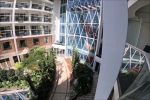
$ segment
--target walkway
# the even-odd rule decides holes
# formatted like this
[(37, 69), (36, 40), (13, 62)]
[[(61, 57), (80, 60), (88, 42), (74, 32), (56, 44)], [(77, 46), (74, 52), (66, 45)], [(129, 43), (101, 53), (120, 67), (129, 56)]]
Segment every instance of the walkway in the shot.
[(58, 57), (57, 56), (56, 63), (56, 67), (57, 65), (56, 70), (56, 78), (52, 92), (50, 96), (49, 100), (68, 100), (66, 99), (68, 92), (69, 94), (69, 81), (68, 76), (69, 78), (69, 72), (67, 66), (66, 67), (64, 58)]

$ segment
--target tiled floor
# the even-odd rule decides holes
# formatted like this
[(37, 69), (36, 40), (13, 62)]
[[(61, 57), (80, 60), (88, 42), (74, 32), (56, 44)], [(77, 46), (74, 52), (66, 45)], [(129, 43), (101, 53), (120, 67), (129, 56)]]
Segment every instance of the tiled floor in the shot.
[(57, 56), (56, 64), (57, 68), (56, 66), (56, 81), (55, 81), (53, 89), (51, 94), (49, 100), (65, 100), (69, 90), (69, 82), (68, 77), (69, 73), (68, 75), (68, 70), (64, 60), (64, 58), (58, 57)]

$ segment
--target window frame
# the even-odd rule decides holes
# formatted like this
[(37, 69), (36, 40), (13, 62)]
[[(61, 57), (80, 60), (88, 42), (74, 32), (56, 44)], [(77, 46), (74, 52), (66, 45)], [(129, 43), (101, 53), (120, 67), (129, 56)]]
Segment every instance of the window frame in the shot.
[[(40, 41), (39, 38), (34, 38), (33, 38), (32, 42), (33, 40), (33, 45), (40, 45)], [(36, 39), (38, 40), (38, 44), (35, 44), (34, 41)]]
[[(25, 40), (19, 40), (19, 48), (27, 47), (27, 41)], [(24, 43), (24, 46), (21, 46), (21, 41), (24, 41), (25, 45)]]
[[(12, 49), (12, 45), (11, 42), (7, 41), (6, 42), (2, 42), (2, 46), (1, 44), (2, 48), (3, 51), (7, 50), (11, 50)], [(4, 49), (4, 43), (9, 43), (9, 47), (10, 45), (9, 49)]]

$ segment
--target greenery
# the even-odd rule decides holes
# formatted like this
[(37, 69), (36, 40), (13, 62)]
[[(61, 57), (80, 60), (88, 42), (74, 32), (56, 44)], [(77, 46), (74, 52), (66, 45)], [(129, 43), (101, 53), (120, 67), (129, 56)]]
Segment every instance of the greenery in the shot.
[[(26, 58), (20, 63), (17, 62), (15, 65), (16, 70), (12, 69), (6, 70), (0, 70), (0, 88), (4, 88), (25, 86), (30, 87), (30, 91), (29, 92), (30, 96), (30, 100), (34, 100), (33, 97), (32, 92), (37, 92), (35, 93), (39, 96), (38, 97), (36, 100), (43, 100), (47, 99), (47, 98), (49, 94), (50, 90), (52, 90), (53, 84), (55, 78), (56, 64), (55, 62), (56, 56), (54, 51), (53, 48), (49, 49), (47, 53), (45, 49), (46, 48), (40, 47), (34, 47), (31, 49), (30, 50), (28, 58)], [(24, 73), (25, 72), (27, 72), (27, 76), (25, 78)], [(32, 90), (35, 89), (35, 91)]]
[(23, 87), (28, 86), (27, 82), (25, 80), (21, 79), (18, 78), (21, 76), (16, 76), (15, 73), (19, 70), (9, 69), (11, 70), (6, 70), (0, 69), (0, 88), (4, 88), (17, 87)]
[(74, 69), (76, 63), (79, 61), (78, 52), (76, 48), (75, 47), (74, 45), (73, 49), (72, 62), (71, 64)]
[(80, 63), (80, 61), (77, 54), (77, 51), (74, 47), (73, 52), (72, 60), (73, 72), (73, 83), (70, 93), (70, 97), (71, 99), (75, 99), (78, 95), (84, 95), (90, 92), (91, 88), (92, 88), (93, 72), (87, 65)]

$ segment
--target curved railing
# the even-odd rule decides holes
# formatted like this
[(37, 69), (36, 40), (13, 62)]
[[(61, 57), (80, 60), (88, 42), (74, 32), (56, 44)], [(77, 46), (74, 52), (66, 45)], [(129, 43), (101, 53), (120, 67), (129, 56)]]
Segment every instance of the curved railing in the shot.
[(121, 98), (118, 99), (135, 99), (140, 99), (147, 94), (150, 88), (150, 85), (147, 83), (150, 83), (149, 80), (150, 80), (148, 76), (150, 76), (150, 54), (149, 54), (142, 50), (127, 43), (126, 45), (124, 54), (122, 63), (118, 77), (118, 79), (120, 94)]

